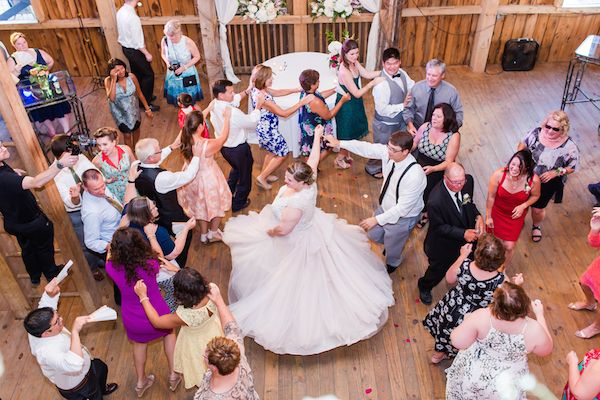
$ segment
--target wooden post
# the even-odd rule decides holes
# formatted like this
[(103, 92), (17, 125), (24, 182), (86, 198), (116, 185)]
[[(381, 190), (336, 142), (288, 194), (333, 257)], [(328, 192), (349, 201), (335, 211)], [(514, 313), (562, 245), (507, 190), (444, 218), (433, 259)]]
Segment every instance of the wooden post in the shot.
[(470, 66), (473, 71), (480, 73), (485, 71), (493, 33), (499, 4), (499, 0), (481, 0), (482, 13), (479, 16), (470, 59)]
[(389, 47), (400, 47), (400, 37), (401, 29), (400, 31), (402, 6), (405, 2), (402, 0), (381, 0), (381, 5), (379, 17), (380, 19), (380, 28), (377, 60), (381, 60), (381, 54), (383, 50)]
[(14, 275), (9, 267), (3, 255), (3, 256), (0, 256), (0, 275), (3, 279), (0, 279), (0, 289), (9, 305), (10, 309), (14, 314), (17, 319), (24, 319), (30, 310), (30, 305), (25, 294), (16, 280)]
[[(214, 0), (196, 0), (199, 19), (202, 43), (204, 54), (204, 59), (206, 66), (209, 83), (209, 87), (212, 87), (214, 82), (224, 78), (224, 69), (220, 51), (220, 46), (219, 25)], [(212, 96), (212, 91), (210, 91)]]
[(127, 60), (124, 55), (121, 46), (118, 42), (118, 33), (116, 19), (116, 13), (115, 2), (112, 0), (95, 0), (96, 5), (100, 20), (100, 22), (111, 58), (118, 58), (127, 62)]
[(42, 4), (42, 0), (31, 0), (31, 7), (33, 8), (36, 18), (39, 23), (45, 22), (47, 20), (47, 16), (45, 12)]
[[(62, 199), (53, 181), (51, 181), (41, 190), (35, 192), (41, 205), (54, 225), (55, 236), (65, 260), (72, 259), (74, 264), (70, 274), (82, 300), (84, 308), (90, 313), (102, 304), (101, 294), (91, 273), (77, 237), (66, 213)], [(5, 60), (0, 56), (0, 90), (3, 95), (0, 98), (0, 111), (15, 144), (19, 156), (29, 175), (34, 176), (48, 169), (48, 165), (15, 86)]]
[[(308, 51), (308, 28), (307, 24), (304, 23), (300, 24), (294, 24), (293, 28), (294, 45), (293, 52), (303, 52)], [(305, 0), (293, 0), (293, 14), (302, 16), (307, 15), (308, 11), (308, 2)]]

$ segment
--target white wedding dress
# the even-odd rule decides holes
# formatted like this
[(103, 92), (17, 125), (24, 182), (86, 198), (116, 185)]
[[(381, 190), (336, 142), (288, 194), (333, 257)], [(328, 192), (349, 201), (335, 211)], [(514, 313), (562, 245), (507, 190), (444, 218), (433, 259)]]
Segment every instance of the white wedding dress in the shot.
[[(264, 348), (278, 354), (312, 355), (344, 345), (350, 345), (375, 334), (387, 322), (388, 308), (394, 304), (392, 283), (384, 264), (371, 250), (367, 237), (362, 229), (316, 207), (317, 186), (314, 184), (285, 198), (286, 185), (282, 187), (274, 201), (259, 213), (254, 212), (230, 219), (225, 226), (223, 240), (231, 248), (232, 268), (229, 286), (230, 308), (244, 334), (251, 337)], [(267, 230), (277, 225), (283, 211), (287, 206), (303, 211), (301, 219), (292, 232), (284, 237), (269, 237)]]

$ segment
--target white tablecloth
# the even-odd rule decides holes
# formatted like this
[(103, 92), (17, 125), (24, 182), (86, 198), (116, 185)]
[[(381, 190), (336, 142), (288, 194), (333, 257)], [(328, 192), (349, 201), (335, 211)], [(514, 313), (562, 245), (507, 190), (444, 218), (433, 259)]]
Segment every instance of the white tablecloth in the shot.
[[(302, 71), (306, 69), (313, 69), (318, 71), (320, 75), (320, 82), (319, 91), (321, 91), (333, 88), (337, 85), (337, 77), (336, 70), (329, 68), (329, 55), (315, 52), (296, 52), (275, 57), (262, 63), (272, 68), (274, 73), (272, 87), (276, 89), (282, 89), (299, 87), (299, 77)], [(279, 125), (280, 131), (286, 140), (295, 158), (300, 154), (300, 130), (298, 120), (298, 111), (287, 118), (279, 118)], [(296, 104), (299, 100), (299, 93), (295, 93), (287, 96), (275, 98), (275, 101), (281, 108), (286, 109)], [(331, 110), (335, 106), (335, 94), (326, 99), (326, 103)]]

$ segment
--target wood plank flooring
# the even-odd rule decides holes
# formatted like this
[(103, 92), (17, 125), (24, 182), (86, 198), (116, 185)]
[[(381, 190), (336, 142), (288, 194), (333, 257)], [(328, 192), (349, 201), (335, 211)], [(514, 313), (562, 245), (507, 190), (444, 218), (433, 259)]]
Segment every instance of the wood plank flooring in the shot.
[[(404, 263), (393, 276), (396, 304), (391, 308), (389, 321), (380, 333), (370, 339), (351, 346), (308, 357), (280, 356), (265, 351), (250, 339), (246, 339), (248, 356), (253, 369), (258, 392), (264, 400), (294, 400), (334, 392), (340, 399), (444, 399), (446, 361), (437, 367), (428, 362), (434, 341), (419, 323), (430, 309), (419, 302), (416, 281), (428, 264), (422, 248), (425, 230), (415, 230), (407, 243)], [(600, 347), (600, 337), (586, 341), (575, 337), (574, 331), (590, 323), (593, 316), (590, 312), (572, 312), (565, 305), (581, 296), (577, 278), (599, 252), (586, 244), (592, 198), (586, 187), (588, 183), (600, 181), (599, 155), (600, 141), (597, 132), (600, 113), (589, 104), (580, 104), (567, 107), (571, 122), (571, 134), (581, 150), (581, 170), (568, 179), (563, 205), (550, 204), (543, 228), (544, 238), (540, 244), (531, 243), (529, 218), (520, 240), (510, 273), (524, 272), (525, 287), (531, 297), (540, 299), (545, 303), (547, 319), (554, 336), (555, 349), (552, 355), (544, 358), (530, 357), (530, 367), (533, 373), (555, 393), (560, 393), (567, 377), (564, 357), (573, 348), (580, 356), (591, 347)], [(518, 141), (527, 131), (537, 125), (549, 110), (559, 109), (567, 65), (561, 64), (540, 64), (532, 71), (480, 75), (470, 72), (467, 67), (450, 67), (446, 78), (459, 89), (466, 110), (459, 159), (475, 180), (475, 202), (483, 213), (488, 179), (491, 172), (506, 162), (515, 149)], [(0, 398), (5, 400), (58, 399), (59, 395), (41, 373), (30, 353), (21, 321), (15, 321), (7, 311), (0, 313), (1, 350), (8, 370), (0, 380)], [(357, 158), (352, 170), (340, 171), (333, 168), (333, 159), (329, 158), (322, 164), (319, 179), (319, 206), (327, 212), (333, 212), (353, 224), (368, 216), (374, 208), (381, 183), (363, 173), (364, 161)], [(131, 347), (119, 322), (92, 324), (83, 331), (84, 342), (94, 354), (108, 362), (110, 381), (117, 381), (122, 387), (109, 398), (113, 400), (134, 398), (133, 388), (135, 381)], [(196, 234), (189, 263), (226, 291), (231, 264), (228, 248), (223, 244), (201, 245)], [(168, 391), (166, 362), (160, 343), (153, 343), (149, 349), (147, 370), (157, 374), (157, 382), (144, 397), (148, 399), (190, 399), (194, 393), (181, 388), (174, 394)], [(177, 133), (176, 109), (161, 101), (162, 109), (152, 121), (142, 122), (142, 137), (157, 137), (163, 146), (169, 144)], [(113, 124), (102, 89), (83, 97), (90, 129)], [(61, 302), (59, 310), (69, 326), (83, 308), (77, 299), (69, 298)], [(250, 210), (258, 210), (271, 201), (276, 191), (265, 192), (254, 186)], [(583, 83), (589, 93), (600, 94), (600, 70), (589, 67)], [(78, 79), (78, 93), (88, 94), (92, 88), (90, 79)], [(256, 175), (262, 163), (263, 153), (253, 145)], [(166, 163), (170, 169), (179, 169), (183, 160), (173, 155)], [(433, 292), (436, 301), (446, 292), (447, 286), (441, 283)], [(408, 69), (415, 81), (424, 77), (422, 69)], [(373, 114), (373, 99), (368, 95), (366, 102), (368, 116)], [(108, 300), (112, 290), (105, 280), (102, 285), (104, 295)], [(218, 160), (226, 174), (229, 168), (222, 158)], [(0, 295), (0, 307), (6, 311), (6, 303)], [(155, 93), (160, 93), (161, 82), (157, 82)], [(239, 88), (245, 87), (247, 75)], [(492, 73), (500, 71), (491, 66)]]

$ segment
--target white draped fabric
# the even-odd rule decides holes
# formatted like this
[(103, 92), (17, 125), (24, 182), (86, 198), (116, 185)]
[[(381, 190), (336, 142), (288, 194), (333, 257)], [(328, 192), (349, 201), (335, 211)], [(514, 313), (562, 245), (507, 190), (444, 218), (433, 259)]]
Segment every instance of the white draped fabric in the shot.
[(235, 84), (241, 81), (235, 74), (233, 70), (230, 54), (227, 42), (227, 30), (226, 26), (233, 18), (236, 14), (239, 4), (237, 0), (214, 0), (215, 2), (216, 10), (219, 23), (220, 48), (225, 74), (228, 80), (229, 80)]
[(370, 12), (374, 13), (373, 19), (368, 38), (367, 57), (365, 64), (365, 67), (369, 70), (375, 70), (377, 63), (377, 54), (379, 34), (379, 28), (380, 24), (379, 17), (379, 13), (381, 4), (381, 0), (360, 0), (361, 6)]

